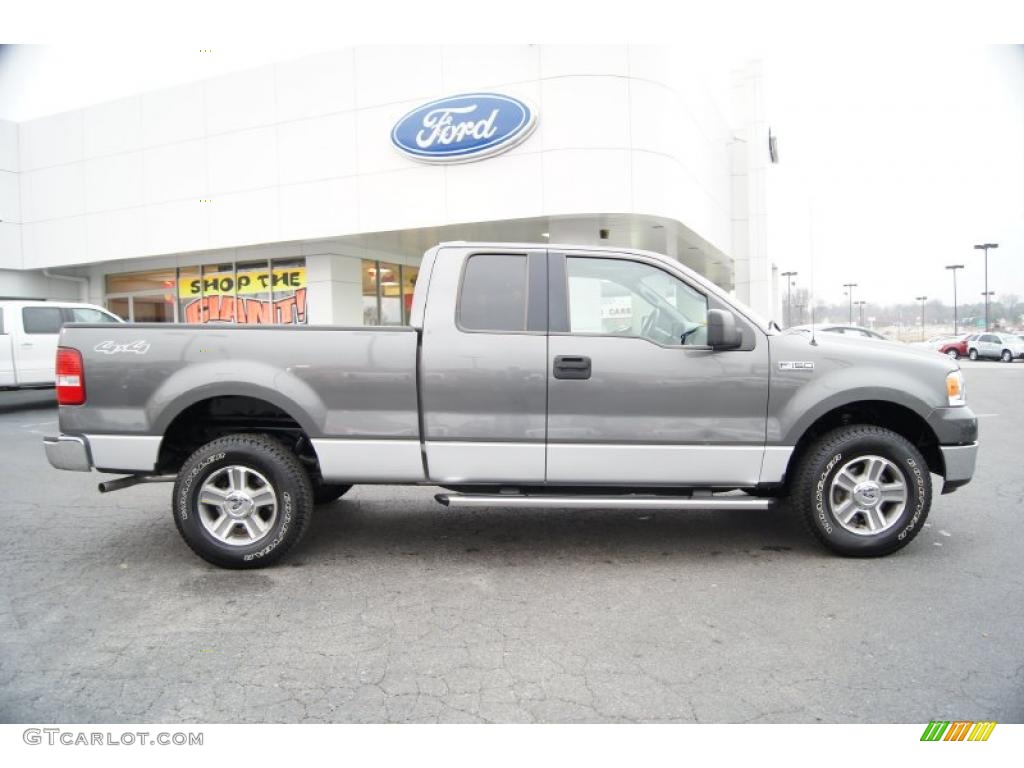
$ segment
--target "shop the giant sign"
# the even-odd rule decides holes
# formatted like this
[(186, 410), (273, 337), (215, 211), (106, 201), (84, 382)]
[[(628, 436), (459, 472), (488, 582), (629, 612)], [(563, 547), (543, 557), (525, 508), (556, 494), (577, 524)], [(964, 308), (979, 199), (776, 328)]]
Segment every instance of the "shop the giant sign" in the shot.
[(527, 138), (536, 125), (536, 112), (525, 103), (509, 96), (490, 93), (475, 93), (454, 96), (428, 103), (408, 113), (396, 123), (391, 132), (392, 142), (399, 151), (416, 160), (431, 163), (447, 163), (468, 162), (491, 156), (512, 148)]
[(235, 322), (242, 324), (299, 324), (307, 321), (307, 302), (306, 271), (304, 267), (274, 268), (272, 272), (261, 270), (216, 273), (193, 277), (182, 276), (179, 280), (178, 293), (184, 301), (183, 320), (188, 323)]

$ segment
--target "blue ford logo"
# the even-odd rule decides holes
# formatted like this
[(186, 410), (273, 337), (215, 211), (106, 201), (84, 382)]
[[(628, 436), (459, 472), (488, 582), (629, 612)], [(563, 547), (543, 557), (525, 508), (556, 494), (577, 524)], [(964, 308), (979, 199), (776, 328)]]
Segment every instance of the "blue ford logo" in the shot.
[(528, 105), (517, 99), (499, 94), (475, 93), (454, 96), (428, 103), (408, 113), (396, 123), (391, 133), (392, 142), (398, 150), (410, 157), (424, 162), (439, 163), (467, 162), (500, 153), (517, 145), (531, 133), (536, 123), (536, 114)]

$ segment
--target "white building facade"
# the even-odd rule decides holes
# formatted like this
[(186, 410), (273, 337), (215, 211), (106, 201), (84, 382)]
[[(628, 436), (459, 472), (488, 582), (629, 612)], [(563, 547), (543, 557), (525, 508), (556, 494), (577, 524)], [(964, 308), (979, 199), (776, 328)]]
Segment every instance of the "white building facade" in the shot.
[[(582, 243), (641, 248), (669, 254), (711, 278), (765, 314), (774, 315), (777, 302), (766, 252), (765, 176), (770, 163), (757, 66), (735, 73), (723, 94), (668, 48), (625, 46), (403, 46), (349, 48), (138, 95), (17, 124), (0, 120), (0, 297), (74, 299), (100, 304), (133, 321), (384, 324), (405, 323), (422, 251), (444, 240)], [(454, 163), (425, 162), (396, 148), (391, 132), (404, 116), (435, 100), (484, 92), (530, 106), (536, 125), (508, 149)]]

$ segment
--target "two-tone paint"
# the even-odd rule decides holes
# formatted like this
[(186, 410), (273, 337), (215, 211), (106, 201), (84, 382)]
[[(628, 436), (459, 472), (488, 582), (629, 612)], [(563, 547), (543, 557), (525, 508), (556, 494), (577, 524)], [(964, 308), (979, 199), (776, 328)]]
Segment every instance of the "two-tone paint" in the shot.
[[(780, 333), (708, 281), (667, 257), (634, 250), (567, 246), (451, 243), (432, 248), (423, 259), (408, 328), (277, 327), (148, 325), (66, 327), (60, 344), (80, 349), (85, 359), (87, 404), (60, 407), (61, 434), (82, 442), (93, 468), (136, 473), (154, 472), (166, 428), (190, 405), (219, 396), (242, 395), (263, 400), (290, 415), (310, 440), (325, 480), (352, 483), (433, 483), (451, 486), (487, 485), (747, 488), (781, 483), (800, 439), (823, 415), (854, 402), (886, 402), (918, 415), (941, 448), (942, 465), (932, 469), (958, 485), (972, 476), (978, 423), (968, 407), (948, 407), (945, 377), (957, 363), (929, 352), (918, 353), (903, 346), (826, 334)], [(709, 308), (733, 312), (744, 339), (738, 349), (663, 345), (645, 339), (568, 331), (565, 260), (575, 256), (634, 260), (664, 271), (707, 297)], [(519, 254), (528, 259), (528, 329), (518, 332), (480, 332), (460, 328), (457, 311), (466, 259), (480, 253)], [(590, 357), (593, 375), (579, 380), (554, 377), (553, 360), (566, 355)]]

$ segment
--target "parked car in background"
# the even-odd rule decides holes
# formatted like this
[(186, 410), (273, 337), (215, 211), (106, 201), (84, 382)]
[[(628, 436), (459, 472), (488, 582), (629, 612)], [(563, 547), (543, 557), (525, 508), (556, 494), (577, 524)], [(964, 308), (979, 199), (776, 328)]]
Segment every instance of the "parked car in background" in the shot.
[[(848, 336), (860, 338), (867, 338), (879, 340), (886, 340), (884, 336), (876, 332), (866, 328), (856, 326), (844, 325), (817, 325), (813, 327), (817, 332), (836, 333)], [(806, 325), (793, 326), (791, 330), (811, 332), (812, 325), (808, 324)]]
[(1017, 358), (1024, 358), (1024, 340), (1015, 335), (999, 333), (983, 333), (968, 342), (968, 356), (971, 360), (986, 359), (998, 359), (1008, 363)]
[(944, 343), (955, 339), (958, 337), (947, 335), (942, 335), (940, 336), (934, 336), (926, 340), (911, 342), (908, 345), (915, 347), (939, 350)]
[(0, 389), (51, 387), (55, 385), (55, 362), (60, 330), (65, 322), (105, 323), (122, 323), (122, 319), (102, 308), (91, 304), (43, 301), (3, 300), (0, 304)]
[(968, 355), (968, 340), (972, 338), (976, 339), (977, 335), (969, 335), (965, 334), (957, 337), (945, 337), (939, 341), (936, 348), (939, 352), (948, 356), (953, 359), (957, 359)]

